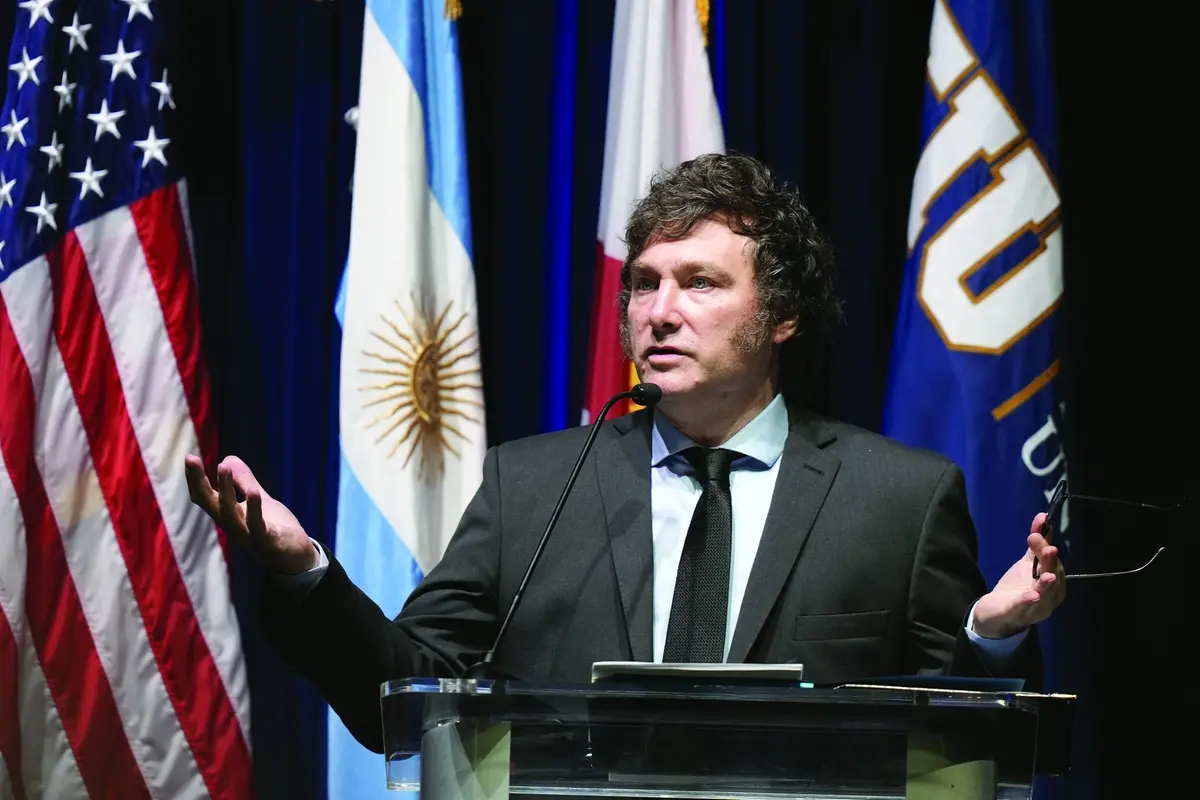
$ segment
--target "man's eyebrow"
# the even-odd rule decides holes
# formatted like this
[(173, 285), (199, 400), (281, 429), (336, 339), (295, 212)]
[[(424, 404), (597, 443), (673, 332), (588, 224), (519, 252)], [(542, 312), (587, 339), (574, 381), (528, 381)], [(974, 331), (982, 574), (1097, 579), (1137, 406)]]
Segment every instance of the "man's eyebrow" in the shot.
[[(725, 274), (729, 273), (726, 268), (714, 262), (704, 261), (686, 261), (678, 265), (686, 271), (706, 271)], [(640, 272), (653, 271), (652, 268), (640, 261), (633, 261), (630, 266), (630, 272)]]

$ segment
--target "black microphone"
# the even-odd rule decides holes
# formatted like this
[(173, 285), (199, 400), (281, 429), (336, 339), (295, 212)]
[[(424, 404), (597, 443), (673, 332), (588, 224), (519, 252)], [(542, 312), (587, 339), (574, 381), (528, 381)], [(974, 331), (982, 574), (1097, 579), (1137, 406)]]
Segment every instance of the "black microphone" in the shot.
[(624, 399), (630, 399), (638, 405), (652, 407), (662, 399), (662, 390), (657, 384), (639, 383), (627, 391), (617, 394), (606, 402), (594, 423), (562, 492), (520, 584), (513, 598), (492, 646), (480, 662), (469, 667), (463, 674), (463, 678), (482, 677), (497, 673), (494, 664), (495, 654), (507, 630), (550, 535), (560, 516), (567, 498), (577, 479), (585, 459), (591, 448), (602, 424), (613, 405)]

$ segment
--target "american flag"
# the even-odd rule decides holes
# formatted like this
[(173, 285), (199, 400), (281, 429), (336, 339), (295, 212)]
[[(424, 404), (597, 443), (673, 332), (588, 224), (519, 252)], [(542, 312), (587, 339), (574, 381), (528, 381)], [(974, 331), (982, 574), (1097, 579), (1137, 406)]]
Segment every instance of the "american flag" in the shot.
[(184, 454), (199, 453), (211, 464), (216, 455), (216, 433), (202, 352), (185, 187), (171, 148), (176, 109), (169, 58), (174, 51), (165, 19), (179, 3), (144, 0), (20, 0), (17, 10), (0, 131), (0, 797), (241, 798), (251, 796), (249, 697), (224, 543), (210, 521), (189, 500), (183, 472)]

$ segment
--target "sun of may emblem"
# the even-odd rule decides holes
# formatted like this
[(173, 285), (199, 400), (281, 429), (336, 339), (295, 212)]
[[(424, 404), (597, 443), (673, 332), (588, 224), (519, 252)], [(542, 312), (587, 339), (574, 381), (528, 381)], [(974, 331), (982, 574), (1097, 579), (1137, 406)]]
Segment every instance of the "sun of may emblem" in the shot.
[(367, 427), (380, 429), (376, 443), (392, 440), (389, 458), (407, 445), (406, 467), (419, 447), (418, 474), (424, 478), (437, 478), (443, 473), (445, 449), (461, 458), (448, 433), (462, 441), (468, 439), (456, 425), (459, 421), (479, 422), (466, 407), (483, 408), (479, 401), (460, 393), (481, 389), (476, 367), (463, 364), (478, 353), (478, 348), (469, 346), (474, 334), (465, 312), (451, 319), (452, 304), (448, 302), (435, 318), (430, 302), (418, 303), (414, 296), (411, 310), (406, 310), (398, 301), (393, 304), (397, 315), (381, 314), (382, 324), (370, 334), (385, 347), (382, 351), (364, 350), (364, 355), (377, 366), (362, 367), (360, 371), (373, 377), (359, 389), (368, 396), (363, 407), (384, 406), (382, 412), (367, 423)]

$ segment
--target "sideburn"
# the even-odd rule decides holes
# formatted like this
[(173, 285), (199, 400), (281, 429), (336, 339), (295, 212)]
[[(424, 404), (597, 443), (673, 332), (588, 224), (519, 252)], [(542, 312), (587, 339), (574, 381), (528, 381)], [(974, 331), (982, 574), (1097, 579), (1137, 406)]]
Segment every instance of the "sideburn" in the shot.
[(760, 304), (754, 315), (731, 334), (730, 341), (738, 353), (751, 354), (757, 352), (769, 341), (773, 324), (770, 313)]

